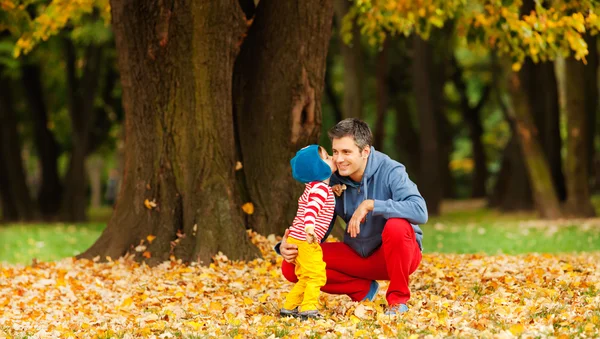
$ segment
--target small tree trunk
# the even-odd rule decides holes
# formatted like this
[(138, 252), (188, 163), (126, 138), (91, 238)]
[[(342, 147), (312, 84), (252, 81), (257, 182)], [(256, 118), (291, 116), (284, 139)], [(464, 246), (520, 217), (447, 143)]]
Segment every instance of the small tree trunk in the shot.
[(382, 48), (378, 53), (377, 57), (376, 74), (376, 121), (374, 131), (374, 142), (373, 142), (375, 149), (383, 151), (385, 136), (385, 122), (386, 112), (388, 108), (388, 61), (388, 50), (389, 40), (386, 40)]
[(480, 116), (480, 112), (487, 100), (491, 91), (491, 86), (487, 86), (483, 91), (478, 103), (473, 107), (470, 106), (467, 91), (467, 86), (463, 79), (463, 71), (456, 59), (452, 57), (451, 61), (454, 67), (453, 81), (460, 95), (460, 107), (463, 115), (463, 119), (468, 127), (472, 147), (474, 167), (471, 184), (471, 198), (481, 198), (487, 196), (486, 189), (486, 184), (489, 174), (487, 167), (487, 159), (482, 141), (483, 129)]
[[(153, 264), (167, 260), (172, 255), (185, 261), (196, 260), (207, 265), (219, 250), (233, 260), (256, 258), (259, 254), (257, 248), (251, 244), (243, 225), (241, 205), (235, 183), (235, 150), (232, 105), (232, 77), (234, 61), (242, 38), (247, 28), (243, 13), (236, 1), (145, 1), (111, 0), (112, 17), (123, 89), (123, 101), (126, 117), (125, 172), (115, 210), (106, 229), (93, 246), (84, 253), (83, 257), (106, 256), (119, 257), (143, 242), (148, 248), (136, 253), (138, 258)], [(150, 244), (148, 238), (149, 234), (156, 238)]]
[(439, 150), (437, 127), (436, 125), (434, 101), (440, 98), (434, 98), (430, 71), (432, 70), (433, 64), (433, 58), (431, 49), (427, 42), (415, 35), (413, 39), (414, 56), (413, 61), (413, 86), (418, 114), (419, 120), (419, 131), (421, 151), (420, 171), (419, 176), (422, 180), (419, 183), (419, 187), (426, 201), (430, 215), (438, 215), (440, 211), (440, 207), (443, 193), (439, 161)]
[(70, 40), (64, 40), (65, 46), (67, 69), (67, 79), (69, 90), (69, 112), (71, 120), (72, 130), (71, 134), (73, 143), (69, 165), (64, 183), (65, 189), (61, 209), (62, 220), (73, 222), (86, 221), (86, 208), (88, 204), (87, 185), (88, 181), (86, 175), (85, 161), (87, 156), (90, 144), (92, 127), (96, 118), (94, 106), (94, 102), (97, 92), (100, 66), (102, 59), (101, 48), (97, 46), (91, 46), (86, 49), (84, 72), (80, 80), (75, 69), (77, 60), (75, 47)]
[(565, 179), (563, 173), (563, 166), (561, 154), (562, 142), (560, 134), (560, 115), (558, 85), (553, 63), (548, 62), (535, 64), (528, 59), (523, 66), (520, 77), (523, 81), (523, 87), (527, 92), (528, 97), (534, 100), (529, 100), (535, 124), (539, 133), (539, 138), (540, 144), (548, 161), (554, 185), (559, 201), (564, 201), (566, 197)]
[[(21, 153), (21, 149), (17, 129), (17, 121), (13, 104), (12, 92), (9, 79), (5, 78), (0, 78), (0, 174), (3, 178), (0, 182), (3, 203), (2, 207), (7, 209), (4, 213), (7, 220), (33, 220), (37, 215), (35, 206), (29, 194)], [(0, 77), (2, 74), (3, 70), (0, 64)]]
[[(352, 42), (350, 46), (343, 42), (340, 35), (337, 36), (340, 40), (340, 50), (342, 57), (344, 67), (343, 78), (344, 86), (342, 110), (344, 118), (354, 117), (355, 118), (362, 118), (364, 102), (362, 88), (364, 77), (363, 71), (364, 65), (364, 57), (361, 44), (361, 39), (360, 28), (358, 24), (354, 23), (352, 30)], [(334, 0), (335, 17), (339, 27), (341, 27), (342, 20), (349, 11), (351, 4), (348, 0)]]
[(499, 173), (488, 203), (489, 207), (498, 208), (503, 211), (512, 211), (529, 210), (533, 209), (533, 201), (530, 181), (528, 177), (523, 155), (516, 133), (513, 133), (503, 152), (502, 160)]
[(512, 116), (515, 118), (517, 135), (519, 136), (520, 145), (522, 149), (529, 178), (532, 184), (533, 197), (536, 207), (542, 218), (548, 218), (552, 219), (559, 218), (561, 214), (559, 203), (557, 198), (548, 164), (538, 140), (538, 132), (533, 122), (529, 100), (522, 86), (522, 82), (519, 77), (519, 73), (513, 73), (510, 78), (509, 89), (513, 104), (513, 112)]
[(88, 158), (87, 163), (87, 169), (91, 191), (91, 200), (91, 207), (98, 208), (101, 206), (102, 194), (102, 181), (103, 161), (101, 157), (97, 156), (93, 156)]
[(318, 142), (322, 119), (321, 106), (327, 51), (331, 34), (331, 22), (333, 15), (332, 3), (315, 0), (305, 1), (267, 1), (259, 3), (253, 22), (244, 41), (235, 67), (234, 80), (235, 116), (239, 139), (240, 159), (243, 165), (243, 183), (255, 208), (254, 214), (248, 217), (249, 227), (262, 234), (283, 234), (284, 229), (290, 226), (297, 209), (297, 201), (304, 187), (292, 179), (289, 161), (297, 150), (309, 144)]
[(48, 128), (47, 110), (44, 100), (43, 89), (41, 81), (41, 74), (39, 66), (26, 61), (21, 64), (22, 84), (32, 118), (34, 134), (34, 140), (40, 161), (41, 173), (41, 181), (37, 197), (37, 202), (42, 216), (47, 220), (55, 217), (60, 209), (63, 191), (63, 187), (58, 172), (58, 159), (60, 152), (58, 144), (53, 134)]
[(566, 159), (567, 189), (567, 210), (570, 215), (581, 217), (591, 217), (596, 215), (590, 199), (589, 180), (589, 165), (588, 138), (587, 134), (589, 130), (587, 118), (585, 91), (585, 72), (588, 71), (586, 67), (583, 63), (572, 58), (566, 59), (566, 85), (567, 107), (567, 155)]
[(586, 141), (588, 153), (589, 172), (591, 176), (594, 172), (593, 160), (596, 156), (595, 143), (594, 143), (597, 131), (599, 97), (598, 78), (599, 57), (598, 52), (597, 36), (587, 36), (586, 41), (588, 45), (589, 54), (586, 58), (588, 62), (584, 73), (585, 83), (584, 87), (585, 97), (585, 107), (587, 114), (587, 130)]

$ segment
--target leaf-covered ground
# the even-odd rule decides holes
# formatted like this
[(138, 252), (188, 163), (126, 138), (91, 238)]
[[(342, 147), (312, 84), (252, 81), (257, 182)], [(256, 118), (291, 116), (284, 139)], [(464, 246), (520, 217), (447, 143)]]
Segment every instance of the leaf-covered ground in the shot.
[(104, 263), (70, 259), (31, 266), (5, 266), (0, 269), (0, 337), (72, 338), (213, 338), (300, 337), (304, 338), (395, 337), (598, 337), (600, 329), (600, 253), (572, 255), (542, 255), (536, 254), (512, 256), (425, 254), (420, 268), (412, 277), (413, 297), (409, 303), (410, 311), (397, 319), (382, 315), (385, 299), (385, 282), (374, 303), (352, 303), (348, 297), (321, 294), (324, 319), (303, 321), (291, 318), (279, 318), (278, 311), (286, 292), (292, 287), (280, 274), (280, 259), (270, 250), (276, 241), (274, 236), (267, 238), (254, 234), (252, 240), (262, 248), (264, 259), (248, 262), (231, 262), (219, 255), (210, 267), (186, 266), (171, 262), (152, 268), (125, 259)]

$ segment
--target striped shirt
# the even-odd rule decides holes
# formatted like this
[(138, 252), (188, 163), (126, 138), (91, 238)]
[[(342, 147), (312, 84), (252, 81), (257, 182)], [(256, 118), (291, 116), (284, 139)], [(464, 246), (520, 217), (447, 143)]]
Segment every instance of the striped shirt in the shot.
[(298, 201), (298, 210), (290, 230), (289, 236), (298, 240), (306, 240), (305, 226), (314, 225), (315, 234), (320, 242), (326, 233), (333, 217), (335, 205), (335, 199), (331, 187), (323, 182), (315, 181), (306, 184), (305, 189)]

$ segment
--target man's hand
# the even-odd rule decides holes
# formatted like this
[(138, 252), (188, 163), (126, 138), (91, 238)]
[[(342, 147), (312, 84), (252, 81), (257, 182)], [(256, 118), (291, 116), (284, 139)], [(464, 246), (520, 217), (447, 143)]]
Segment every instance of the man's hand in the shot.
[(364, 200), (358, 207), (355, 211), (352, 217), (347, 226), (347, 231), (353, 239), (355, 237), (360, 233), (360, 224), (365, 221), (366, 216), (369, 212), (373, 210), (374, 206), (374, 200)]
[(287, 243), (287, 238), (289, 233), (289, 229), (286, 229), (286, 230), (282, 239), (281, 242), (279, 250), (280, 250), (280, 253), (284, 260), (288, 262), (288, 263), (295, 264), (295, 260), (298, 254), (298, 249), (297, 245)]
[(344, 184), (337, 184), (331, 187), (335, 195), (339, 197), (344, 192), (342, 191), (346, 190), (346, 185)]

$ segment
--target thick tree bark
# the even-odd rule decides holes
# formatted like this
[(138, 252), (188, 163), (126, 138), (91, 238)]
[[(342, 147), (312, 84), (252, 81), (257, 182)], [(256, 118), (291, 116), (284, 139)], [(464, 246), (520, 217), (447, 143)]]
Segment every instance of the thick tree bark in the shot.
[[(5, 220), (23, 220), (21, 221), (33, 220), (37, 215), (35, 206), (29, 194), (21, 153), (21, 149), (17, 129), (17, 118), (14, 109), (10, 80), (2, 77), (0, 80), (0, 174), (3, 178), (0, 181), (0, 190)], [(3, 70), (0, 64), (0, 76)]]
[(44, 99), (43, 88), (41, 80), (41, 74), (39, 66), (35, 64), (27, 62), (23, 62), (21, 66), (22, 82), (32, 118), (34, 134), (34, 141), (40, 161), (41, 173), (41, 183), (38, 191), (37, 202), (43, 218), (47, 220), (56, 216), (60, 208), (63, 191), (63, 187), (58, 172), (58, 158), (60, 154), (59, 146), (53, 134), (48, 128), (48, 117), (46, 105)]
[[(115, 210), (104, 233), (82, 256), (119, 257), (142, 242), (147, 248), (138, 248), (138, 258), (151, 257), (145, 261), (152, 265), (167, 259), (172, 255), (185, 261), (196, 260), (206, 265), (219, 250), (231, 259), (250, 259), (259, 256), (258, 249), (251, 244), (243, 224), (241, 206), (235, 183), (235, 149), (232, 104), (232, 77), (234, 61), (247, 26), (244, 15), (237, 2), (232, 0), (212, 1), (152, 1), (112, 0), (111, 7), (123, 92), (123, 101), (126, 117), (125, 171)], [(156, 237), (150, 244), (148, 238), (149, 234)]]
[(567, 58), (566, 63), (567, 130), (567, 142), (566, 171), (567, 179), (567, 211), (569, 215), (580, 217), (590, 217), (595, 216), (595, 211), (591, 203), (590, 197), (589, 180), (589, 163), (590, 161), (588, 149), (588, 113), (586, 109), (585, 87), (586, 83), (585, 74), (588, 70), (583, 63), (572, 58)]
[(519, 76), (519, 73), (512, 73), (509, 82), (509, 90), (512, 98), (513, 108), (512, 116), (515, 118), (517, 135), (519, 136), (519, 142), (525, 158), (525, 162), (532, 187), (533, 196), (536, 208), (542, 218), (548, 218), (553, 219), (561, 216), (561, 212), (559, 203), (553, 183), (549, 166), (546, 158), (538, 140), (538, 132), (533, 120), (529, 98), (524, 90), (522, 80)]
[(297, 150), (309, 144), (318, 142), (322, 118), (321, 105), (327, 53), (331, 31), (333, 8), (331, 1), (310, 0), (306, 1), (263, 1), (257, 6), (254, 20), (243, 43), (235, 68), (234, 79), (234, 102), (236, 125), (239, 135), (240, 160), (243, 164), (243, 181), (256, 211), (248, 218), (249, 227), (262, 234), (281, 234), (292, 223), (297, 207), (297, 201), (303, 187), (291, 178), (289, 161)]
[[(359, 24), (354, 23), (352, 31), (352, 42), (350, 46), (346, 44), (339, 35), (340, 43), (340, 52), (342, 57), (344, 68), (343, 78), (344, 88), (342, 110), (344, 118), (354, 117), (359, 118), (363, 118), (363, 107), (364, 103), (363, 92), (363, 84), (364, 76), (363, 72), (364, 64), (364, 57), (361, 44), (361, 37)], [(334, 7), (336, 20), (338, 23), (338, 27), (341, 27), (342, 20), (349, 10), (352, 4), (347, 0), (334, 0)]]
[(376, 150), (384, 151), (383, 147), (385, 138), (385, 119), (388, 106), (389, 97), (388, 80), (388, 53), (389, 40), (386, 40), (382, 48), (378, 53), (376, 59), (376, 118), (374, 133), (374, 139), (373, 144)]
[(419, 176), (420, 180), (419, 184), (419, 188), (424, 197), (427, 202), (428, 210), (431, 215), (438, 215), (440, 211), (440, 206), (443, 194), (439, 161), (440, 159), (439, 154), (440, 150), (438, 141), (439, 135), (437, 129), (435, 108), (434, 101), (441, 99), (434, 97), (431, 71), (433, 68), (433, 57), (431, 48), (426, 41), (415, 35), (413, 39), (414, 56), (413, 61), (413, 89), (415, 95), (420, 127), (419, 132), (421, 150), (420, 171)]

